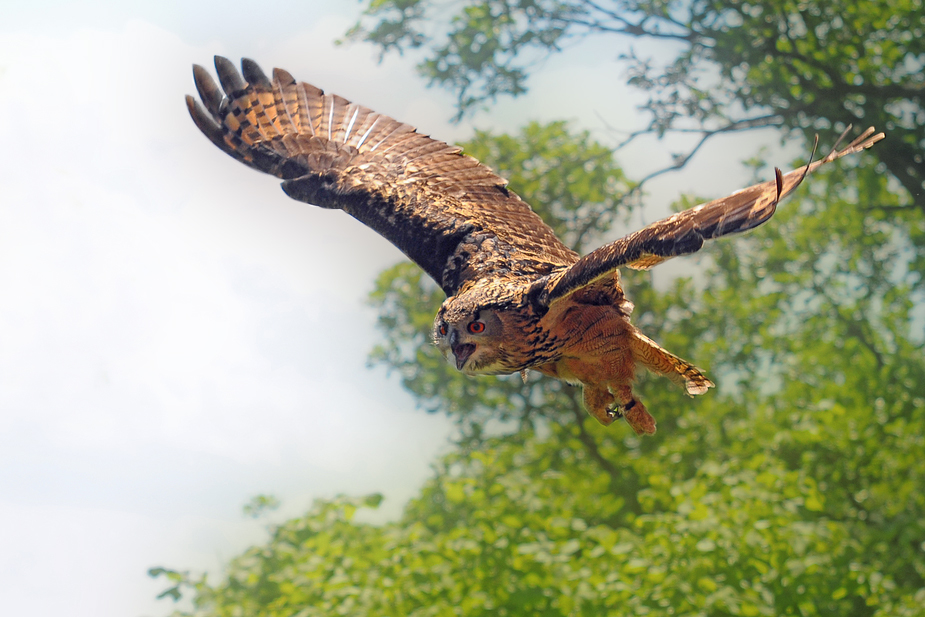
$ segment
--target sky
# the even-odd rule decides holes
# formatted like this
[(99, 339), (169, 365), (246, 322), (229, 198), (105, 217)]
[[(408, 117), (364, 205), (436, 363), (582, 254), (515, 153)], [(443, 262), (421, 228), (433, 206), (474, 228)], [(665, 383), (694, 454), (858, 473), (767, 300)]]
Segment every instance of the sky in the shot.
[[(378, 58), (373, 47), (333, 44), (356, 19), (359, 3), (304, 0), (260, 4), (211, 0), (207, 2), (8, 2), (0, 6), (0, 205), (0, 609), (6, 614), (130, 617), (166, 615), (175, 607), (154, 597), (168, 585), (145, 574), (154, 565), (220, 574), (226, 560), (266, 537), (266, 521), (244, 518), (241, 507), (257, 494), (273, 494), (283, 502), (273, 521), (299, 515), (317, 498), (380, 492), (386, 496), (379, 519), (394, 518), (432, 472), (430, 464), (449, 449), (453, 427), (447, 418), (418, 410), (395, 376), (365, 363), (377, 337), (374, 312), (364, 302), (378, 271), (404, 258), (396, 249), (344, 213), (318, 209), (287, 199), (274, 179), (251, 171), (220, 152), (197, 131), (186, 113), (183, 96), (194, 91), (191, 64), (210, 66), (213, 54), (254, 58), (267, 70), (278, 65), (306, 81), (418, 126), (421, 131), (448, 141), (466, 139), (474, 129), (515, 130), (526, 119), (567, 119), (598, 134), (605, 124), (634, 129), (639, 101), (624, 87), (615, 58), (620, 51), (595, 42), (543, 63), (530, 85), (532, 91), (454, 126), (451, 94), (426, 88), (409, 57)], [(664, 176), (653, 186), (644, 218), (655, 219), (682, 190), (717, 196), (741, 187), (749, 174), (736, 163), (775, 137), (750, 135), (709, 145), (684, 173)], [(637, 178), (668, 160), (664, 147), (652, 141), (621, 162)]]

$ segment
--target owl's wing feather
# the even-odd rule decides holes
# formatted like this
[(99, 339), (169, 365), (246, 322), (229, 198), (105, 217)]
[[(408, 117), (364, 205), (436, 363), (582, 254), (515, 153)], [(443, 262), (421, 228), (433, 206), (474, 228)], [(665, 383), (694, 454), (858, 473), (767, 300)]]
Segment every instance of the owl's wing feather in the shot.
[(291, 197), (320, 207), (344, 210), (389, 240), (420, 266), (451, 296), (469, 281), (512, 273), (543, 276), (576, 262), (579, 256), (562, 244), (554, 233), (524, 201), (505, 188), (506, 181), (456, 147), (418, 133), (413, 127), (295, 79), (287, 72), (276, 68), (271, 81), (252, 60), (242, 60), (243, 78), (227, 58), (214, 58), (221, 89), (202, 66), (194, 66), (194, 79), (202, 104), (189, 95), (186, 102), (195, 124), (216, 146), (246, 165), (281, 178), (284, 191)]
[[(883, 133), (874, 134), (875, 129), (871, 127), (840, 151), (837, 145), (826, 157), (785, 174), (775, 168), (775, 179), (739, 191), (729, 196), (680, 212), (594, 250), (571, 266), (550, 276), (545, 282), (539, 297), (541, 303), (548, 305), (610, 274), (619, 267), (647, 269), (673, 257), (697, 252), (706, 241), (726, 235), (743, 232), (758, 226), (771, 217), (781, 199), (793, 191), (808, 174), (820, 166), (844, 156), (868, 148), (884, 137)], [(848, 133), (850, 125), (839, 141)]]

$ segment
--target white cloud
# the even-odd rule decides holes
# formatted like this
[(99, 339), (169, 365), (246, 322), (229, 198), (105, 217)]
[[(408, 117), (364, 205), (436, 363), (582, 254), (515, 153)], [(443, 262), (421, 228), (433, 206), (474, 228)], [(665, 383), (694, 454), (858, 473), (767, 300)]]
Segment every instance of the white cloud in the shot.
[[(375, 335), (373, 314), (361, 304), (376, 271), (402, 257), (398, 251), (342, 213), (327, 212), (288, 200), (273, 179), (251, 172), (220, 153), (197, 132), (186, 114), (182, 95), (193, 90), (189, 66), (214, 51), (191, 47), (162, 29), (134, 21), (117, 32), (80, 30), (59, 38), (19, 34), (1, 35), (0, 132), (6, 145), (0, 175), (0, 527), (4, 529), (0, 557), (4, 609), (16, 614), (116, 615), (167, 612), (170, 607), (154, 603), (152, 590), (164, 587), (145, 578), (145, 568), (155, 565), (211, 568), (260, 536), (260, 524), (240, 522), (239, 507), (254, 493), (275, 491), (294, 514), (315, 496), (385, 491), (392, 514), (429, 473), (428, 465), (449, 430), (447, 419), (419, 413), (394, 381), (363, 365)], [(327, 40), (314, 31), (314, 48), (330, 47), (330, 22)]]

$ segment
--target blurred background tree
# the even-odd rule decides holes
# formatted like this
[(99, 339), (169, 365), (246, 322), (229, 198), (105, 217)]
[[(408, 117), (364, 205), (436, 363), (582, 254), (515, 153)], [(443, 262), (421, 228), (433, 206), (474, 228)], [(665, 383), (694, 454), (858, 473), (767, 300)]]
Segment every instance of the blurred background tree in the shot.
[[(651, 116), (647, 126), (631, 134), (630, 140), (645, 133), (699, 132), (704, 140), (721, 133), (767, 127), (803, 131), (811, 140), (813, 133), (845, 121), (874, 125), (890, 133), (890, 148), (881, 148), (878, 157), (921, 208), (925, 210), (925, 105), (925, 13), (921, 0), (900, 0), (890, 3), (873, 0), (746, 2), (738, 0), (430, 0), (369, 0), (362, 19), (348, 32), (348, 38), (367, 41), (379, 47), (382, 53), (424, 48), (427, 56), (417, 67), (424, 78), (457, 94), (457, 117), (501, 96), (525, 94), (530, 72), (545, 57), (589, 37), (659, 42), (660, 57), (638, 55), (633, 51), (620, 56), (626, 75), (612, 75), (650, 94), (644, 108)], [(676, 167), (682, 166), (701, 144), (677, 157)]]
[[(173, 583), (166, 596), (192, 591), (195, 615), (578, 615), (619, 614), (804, 615), (925, 615), (925, 207), (922, 195), (924, 12), (919, 2), (882, 3), (564, 2), (497, 0), (458, 2), (456, 15), (425, 0), (373, 0), (354, 33), (388, 50), (430, 45), (424, 75), (459, 93), (460, 113), (497, 95), (522, 93), (533, 53), (553, 53), (567, 38), (600, 34), (677, 40), (679, 55), (666, 67), (628, 56), (632, 85), (649, 89), (652, 123), (638, 133), (692, 129), (708, 135), (762, 125), (811, 133), (848, 117), (887, 129), (887, 140), (863, 155), (816, 173), (770, 223), (745, 236), (716, 243), (697, 263), (698, 281), (681, 277), (662, 290), (647, 273), (629, 273), (627, 283), (637, 326), (682, 356), (691, 358), (719, 383), (716, 391), (693, 401), (665, 380), (643, 378), (642, 395), (660, 422), (656, 438), (637, 439), (625, 426), (599, 427), (582, 409), (575, 389), (548, 378), (466, 378), (447, 364), (427, 341), (442, 293), (418, 268), (406, 262), (383, 271), (369, 299), (379, 312), (383, 338), (370, 360), (396, 371), (424, 409), (450, 414), (459, 423), (460, 441), (397, 522), (376, 526), (355, 521), (356, 509), (377, 507), (379, 496), (318, 501), (305, 516), (272, 527), (270, 540), (234, 559), (221, 581), (158, 568)], [(496, 169), (575, 248), (592, 246), (639, 202), (638, 184), (624, 177), (610, 149), (561, 123), (533, 124), (513, 136), (478, 132), (463, 148)]]

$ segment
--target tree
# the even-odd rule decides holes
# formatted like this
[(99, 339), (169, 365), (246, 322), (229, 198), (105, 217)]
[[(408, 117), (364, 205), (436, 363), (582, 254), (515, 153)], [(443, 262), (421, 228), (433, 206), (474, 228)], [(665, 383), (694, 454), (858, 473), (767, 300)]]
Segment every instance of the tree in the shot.
[[(196, 615), (582, 615), (624, 613), (911, 615), (925, 615), (925, 470), (920, 461), (925, 442), (925, 364), (922, 340), (911, 335), (917, 301), (908, 233), (878, 210), (847, 217), (861, 195), (888, 205), (898, 200), (871, 164), (855, 169), (832, 168), (817, 175), (799, 203), (788, 203), (770, 224), (743, 238), (719, 244), (703, 292), (683, 278), (661, 293), (641, 274), (630, 283), (642, 327), (696, 358), (720, 378), (719, 391), (693, 402), (664, 382), (652, 382), (645, 395), (661, 420), (659, 436), (640, 440), (623, 426), (600, 427), (582, 411), (574, 390), (553, 380), (471, 379), (449, 372), (430, 346), (416, 344), (429, 333), (438, 290), (411, 267), (397, 266), (384, 272), (371, 299), (381, 308), (385, 342), (374, 358), (397, 369), (424, 406), (454, 414), (469, 438), (439, 464), (435, 475), (397, 522), (377, 527), (352, 520), (357, 508), (378, 506), (378, 496), (320, 501), (304, 516), (273, 527), (269, 541), (240, 555), (217, 584), (178, 571), (156, 570), (174, 582), (167, 595), (193, 589)], [(571, 135), (559, 124), (530, 126), (519, 136), (480, 134), (464, 147), (510, 173), (513, 188), (532, 202), (573, 242), (601, 231), (578, 224), (586, 207), (598, 213), (609, 205), (599, 185), (630, 191), (608, 152), (584, 134)], [(536, 157), (570, 177), (577, 199), (561, 196)], [(480, 429), (488, 418), (516, 420), (488, 435)]]
[[(914, 206), (925, 212), (925, 16), (921, 0), (802, 2), (746, 2), (736, 0), (458, 0), (447, 3), (428, 0), (368, 0), (364, 16), (349, 33), (349, 38), (369, 41), (385, 52), (426, 48), (419, 72), (430, 81), (457, 93), (458, 118), (467, 111), (503, 95), (526, 93), (529, 71), (543, 55), (560, 52), (567, 43), (594, 35), (629, 41), (661, 40), (660, 50), (673, 56), (667, 61), (630, 52), (623, 55), (629, 85), (648, 91), (649, 126), (631, 134), (631, 139), (646, 133), (699, 132), (704, 140), (721, 133), (767, 127), (801, 131), (811, 138), (813, 133), (845, 122), (875, 126), (888, 132), (890, 146), (878, 149), (876, 155), (913, 198)], [(702, 143), (678, 157), (672, 168), (682, 167)]]
[[(921, 23), (914, 4), (620, 3), (609, 30), (593, 20), (608, 14), (598, 2), (465, 2), (465, 20), (453, 22), (445, 57), (434, 66), (467, 86), (473, 98), (515, 91), (523, 49), (549, 52), (568, 35), (657, 36), (678, 42), (680, 53), (662, 79), (631, 58), (640, 85), (652, 84), (653, 123), (646, 131), (679, 129), (685, 104), (700, 130), (735, 130), (735, 117), (808, 132), (849, 109), (869, 121), (874, 113), (896, 123), (889, 139), (854, 166), (823, 167), (770, 222), (747, 236), (715, 243), (708, 256), (687, 260), (702, 276), (676, 279), (666, 291), (654, 287), (648, 273), (631, 273), (626, 286), (637, 307), (633, 321), (682, 356), (693, 358), (719, 383), (714, 393), (692, 400), (662, 379), (643, 380), (643, 397), (659, 419), (659, 434), (642, 440), (621, 425), (597, 426), (582, 410), (574, 388), (539, 377), (523, 385), (518, 378), (465, 378), (447, 366), (427, 341), (440, 290), (409, 263), (385, 270), (371, 295), (385, 337), (371, 360), (397, 371), (425, 410), (450, 413), (464, 436), (398, 521), (378, 527), (356, 522), (357, 508), (378, 506), (379, 496), (318, 501), (305, 516), (273, 526), (267, 543), (248, 550), (214, 584), (203, 576), (154, 568), (152, 575), (167, 575), (170, 597), (192, 590), (196, 615), (504, 615), (709, 614), (886, 616), (925, 615), (925, 215), (914, 182), (922, 169), (895, 173), (892, 147), (921, 153)], [(564, 124), (529, 125), (516, 136), (479, 133), (464, 148), (511, 179), (511, 188), (529, 201), (572, 246), (595, 245), (615, 219), (629, 214), (639, 186), (624, 177), (613, 154), (586, 133), (572, 134)], [(381, 0), (370, 5), (374, 18), (399, 9), (391, 30), (361, 29), (388, 49), (426, 42), (416, 29), (429, 5), (424, 0)], [(485, 75), (506, 68), (494, 91), (472, 94), (478, 73), (467, 73), (467, 63), (484, 47)], [(688, 76), (706, 63), (722, 88), (698, 91)], [(806, 38), (826, 41), (812, 50), (792, 35), (804, 24)], [(862, 101), (855, 85), (884, 84)], [(782, 46), (783, 63), (766, 54)], [(857, 65), (859, 79), (843, 68)]]

